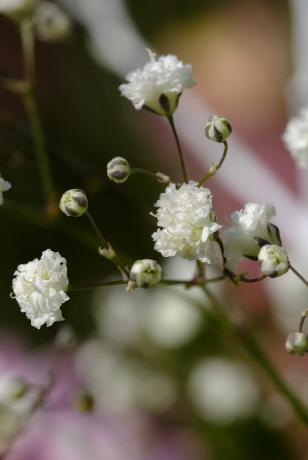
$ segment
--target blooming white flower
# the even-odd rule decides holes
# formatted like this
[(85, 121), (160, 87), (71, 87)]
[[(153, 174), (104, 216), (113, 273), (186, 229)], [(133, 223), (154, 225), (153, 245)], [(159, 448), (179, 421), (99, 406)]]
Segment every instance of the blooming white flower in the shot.
[(170, 184), (160, 196), (159, 199), (155, 205), (158, 209), (156, 215), (158, 227), (161, 227), (152, 236), (155, 243), (155, 249), (165, 257), (171, 257), (177, 254), (185, 258), (193, 260), (198, 259), (209, 264), (213, 261), (214, 253), (211, 235), (222, 227), (215, 220), (215, 216), (212, 209), (212, 195), (209, 189), (203, 187), (199, 187), (196, 182), (191, 181), (178, 188), (175, 184)]
[(257, 257), (259, 252), (259, 247), (255, 240), (256, 236), (272, 243), (278, 243), (277, 235), (273, 228), (269, 226), (271, 220), (276, 214), (275, 207), (269, 203), (247, 203), (244, 208), (239, 211), (234, 212), (230, 217), (233, 225), (226, 230), (224, 235), (225, 253), (227, 260), (227, 266), (230, 270), (234, 270), (239, 262), (247, 255), (251, 257)]
[(0, 13), (14, 17), (17, 17), (22, 16), (29, 13), (33, 10), (37, 0), (0, 0)]
[(293, 158), (301, 168), (308, 168), (308, 106), (300, 112), (298, 116), (292, 118), (288, 123), (285, 131), (282, 137), (286, 147), (290, 153)]
[(192, 78), (192, 68), (190, 64), (185, 64), (174, 55), (165, 55), (161, 56), (157, 59), (155, 54), (149, 50), (150, 60), (145, 66), (130, 73), (126, 76), (127, 83), (120, 85), (121, 94), (131, 101), (135, 108), (139, 110), (144, 107), (148, 108), (161, 115), (171, 115), (175, 110), (177, 106), (179, 97), (185, 88), (191, 88), (195, 83)]
[(3, 203), (3, 192), (4, 192), (8, 191), (11, 187), (11, 183), (3, 179), (0, 174), (0, 205), (4, 204)]
[(260, 250), (258, 256), (258, 261), (260, 265), (261, 272), (265, 275), (272, 276), (278, 276), (282, 275), (287, 272), (290, 266), (287, 253), (281, 246), (268, 244), (263, 246)]
[(47, 326), (51, 326), (54, 322), (63, 320), (62, 314), (60, 309), (61, 305), (69, 299), (67, 294), (68, 284), (66, 260), (58, 253), (48, 249), (42, 253), (41, 259), (36, 259), (26, 264), (19, 265), (14, 274), (13, 285), (13, 293), (20, 307), (22, 312), (26, 314), (27, 318), (31, 320), (31, 325), (39, 329), (45, 322)]
[(34, 20), (35, 30), (37, 36), (40, 40), (48, 42), (54, 42), (63, 40), (68, 37), (71, 31), (71, 23), (70, 19), (66, 13), (56, 4), (49, 1), (43, 1), (39, 3), (38, 7), (35, 12), (34, 16)]
[(259, 390), (252, 376), (247, 368), (240, 364), (219, 358), (214, 358), (201, 361), (193, 370), (189, 382), (189, 389), (191, 397), (197, 409), (205, 419), (218, 424), (227, 424), (232, 422), (239, 418), (248, 417), (253, 411), (259, 398)]

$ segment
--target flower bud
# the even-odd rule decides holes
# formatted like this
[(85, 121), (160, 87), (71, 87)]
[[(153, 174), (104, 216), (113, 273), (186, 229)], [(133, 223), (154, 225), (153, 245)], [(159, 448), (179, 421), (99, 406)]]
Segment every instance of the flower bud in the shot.
[(0, 13), (10, 17), (11, 19), (19, 21), (32, 13), (36, 5), (37, 0), (0, 0)]
[(259, 252), (258, 257), (258, 261), (260, 265), (261, 272), (265, 275), (273, 277), (280, 276), (287, 272), (289, 268), (289, 263), (288, 256), (285, 250), (280, 246), (267, 244), (262, 246)]
[(86, 193), (80, 189), (72, 189), (65, 192), (62, 196), (59, 206), (60, 210), (66, 215), (70, 217), (79, 217), (83, 215), (87, 211), (88, 207), (88, 202)]
[(137, 287), (147, 288), (155, 285), (159, 283), (162, 277), (162, 271), (161, 266), (154, 260), (148, 259), (139, 260), (135, 261), (130, 271), (130, 280), (136, 283)]
[(108, 245), (108, 248), (105, 248), (99, 247), (98, 251), (100, 255), (104, 257), (109, 260), (113, 260), (116, 256), (116, 252), (114, 250), (111, 245)]
[(130, 166), (128, 162), (125, 158), (121, 157), (116, 157), (107, 163), (107, 175), (109, 179), (116, 183), (124, 183), (128, 178), (131, 172)]
[(63, 40), (68, 37), (71, 31), (71, 23), (70, 19), (67, 15), (57, 4), (46, 1), (42, 1), (39, 5), (35, 12), (34, 19), (35, 31), (38, 38), (43, 41), (50, 42), (54, 42)]
[(291, 332), (288, 336), (285, 345), (286, 350), (290, 353), (298, 356), (302, 356), (308, 352), (308, 335), (302, 332)]
[(219, 115), (210, 116), (205, 128), (205, 134), (210, 140), (221, 143), (227, 140), (230, 135), (232, 131), (232, 128), (229, 122), (223, 117)]

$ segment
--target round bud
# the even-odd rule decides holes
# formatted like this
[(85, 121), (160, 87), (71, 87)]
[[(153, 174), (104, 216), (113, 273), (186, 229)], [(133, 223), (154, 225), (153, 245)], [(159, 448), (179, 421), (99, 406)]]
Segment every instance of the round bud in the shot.
[(59, 206), (60, 210), (66, 215), (70, 217), (79, 217), (83, 215), (87, 211), (88, 207), (88, 202), (86, 193), (82, 190), (78, 189), (72, 189), (65, 192), (62, 196)]
[(148, 259), (136, 260), (130, 270), (130, 280), (134, 282), (137, 287), (147, 288), (155, 285), (159, 283), (162, 277), (162, 271), (161, 266), (154, 260)]
[(229, 122), (223, 117), (219, 115), (210, 116), (205, 128), (205, 134), (210, 140), (221, 143), (227, 140), (232, 132), (232, 128)]
[(291, 332), (288, 336), (285, 345), (286, 350), (290, 353), (298, 356), (302, 356), (308, 352), (308, 335), (302, 332)]
[(258, 257), (258, 261), (260, 266), (261, 272), (265, 275), (272, 277), (280, 276), (287, 272), (289, 268), (289, 261), (288, 256), (285, 250), (281, 246), (275, 245), (267, 244), (262, 246), (259, 252)]
[(125, 158), (121, 157), (116, 157), (107, 163), (107, 175), (109, 179), (116, 183), (124, 183), (128, 178), (131, 172), (130, 166), (128, 162)]
[(36, 5), (37, 0), (0, 0), (0, 14), (4, 14), (14, 20), (20, 21), (32, 13)]
[(42, 1), (39, 5), (35, 12), (34, 19), (35, 31), (37, 36), (40, 40), (48, 42), (53, 40), (54, 42), (63, 40), (68, 37), (71, 31), (71, 23), (70, 19), (64, 11), (57, 4), (47, 1)]

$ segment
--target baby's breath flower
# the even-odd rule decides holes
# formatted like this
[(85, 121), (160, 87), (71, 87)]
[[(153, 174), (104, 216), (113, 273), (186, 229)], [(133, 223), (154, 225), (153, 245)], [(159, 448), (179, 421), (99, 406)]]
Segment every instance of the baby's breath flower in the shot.
[(130, 280), (136, 283), (137, 286), (145, 288), (153, 286), (159, 283), (161, 279), (162, 275), (162, 271), (161, 267), (155, 260), (147, 259), (143, 259), (135, 261), (131, 268), (130, 273)]
[(290, 153), (293, 158), (301, 168), (308, 168), (308, 106), (302, 110), (298, 116), (292, 118), (288, 123), (285, 131), (282, 137), (286, 147)]
[(11, 183), (3, 179), (0, 174), (0, 205), (4, 204), (3, 203), (3, 192), (4, 192), (8, 191), (11, 187)]
[(149, 109), (160, 115), (169, 116), (174, 112), (177, 107), (179, 97), (185, 88), (191, 88), (195, 83), (192, 78), (192, 69), (190, 64), (185, 64), (174, 55), (164, 55), (157, 58), (153, 52), (149, 50), (150, 60), (145, 66), (130, 73), (126, 76), (128, 83), (120, 85), (121, 94), (131, 101), (135, 108), (139, 110), (144, 107)]
[(232, 132), (232, 128), (229, 122), (223, 117), (219, 115), (211, 115), (208, 121), (205, 129), (205, 133), (208, 138), (213, 141), (221, 143), (227, 140)]
[(271, 276), (280, 276), (287, 272), (290, 266), (287, 253), (281, 246), (275, 245), (265, 244), (260, 250), (258, 255), (258, 259), (260, 266), (261, 271), (264, 275)]
[(88, 207), (88, 201), (86, 193), (80, 189), (72, 189), (65, 192), (62, 196), (59, 205), (60, 210), (67, 216), (72, 217), (79, 217), (83, 215), (87, 211)]
[(68, 37), (71, 31), (71, 23), (70, 19), (66, 13), (56, 4), (49, 1), (43, 1), (39, 3), (38, 7), (35, 12), (34, 19), (35, 31), (38, 38), (43, 41), (50, 42), (62, 41)]
[(265, 240), (271, 243), (275, 244), (279, 243), (277, 234), (271, 230), (270, 223), (276, 212), (275, 207), (269, 203), (247, 203), (244, 208), (239, 211), (234, 212), (230, 217), (233, 225), (225, 231), (225, 255), (227, 259), (227, 267), (233, 271), (239, 262), (246, 256), (257, 258), (260, 249), (255, 239), (257, 237)]
[(3, 14), (15, 19), (21, 18), (28, 14), (32, 12), (37, 2), (37, 0), (0, 0), (0, 14)]
[(131, 170), (130, 166), (128, 162), (125, 158), (121, 157), (115, 157), (107, 163), (107, 175), (110, 180), (116, 183), (124, 183), (128, 178), (130, 176)]
[(305, 355), (308, 351), (308, 335), (302, 332), (291, 332), (288, 336), (285, 345), (286, 350), (291, 354), (299, 356)]
[(48, 249), (42, 253), (41, 259), (36, 259), (26, 264), (19, 265), (14, 274), (13, 285), (13, 296), (17, 301), (21, 310), (31, 322), (32, 326), (38, 329), (44, 324), (51, 326), (54, 322), (63, 320), (62, 314), (60, 308), (63, 303), (70, 299), (66, 293), (68, 286), (67, 269), (66, 260), (58, 253)]
[(158, 209), (156, 215), (158, 227), (160, 227), (152, 236), (155, 243), (155, 249), (165, 257), (171, 257), (177, 254), (187, 259), (195, 260), (197, 259), (207, 263), (211, 263), (213, 258), (213, 247), (211, 236), (222, 227), (216, 222), (212, 207), (212, 195), (209, 189), (203, 187), (199, 187), (196, 182), (191, 181), (187, 184), (183, 184), (179, 189), (175, 184), (170, 184), (162, 194), (155, 205)]

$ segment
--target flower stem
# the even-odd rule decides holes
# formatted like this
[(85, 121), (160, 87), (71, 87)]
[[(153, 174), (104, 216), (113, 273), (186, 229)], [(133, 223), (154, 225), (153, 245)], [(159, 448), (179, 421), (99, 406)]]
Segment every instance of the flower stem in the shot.
[(141, 168), (131, 168), (131, 173), (134, 174), (141, 174), (149, 176), (153, 178), (157, 181), (161, 183), (168, 184), (172, 181), (171, 180), (168, 176), (164, 174), (159, 172), (157, 173)]
[(234, 324), (230, 317), (225, 310), (223, 306), (206, 286), (200, 286), (210, 300), (217, 313), (217, 320), (225, 331), (227, 330), (231, 333), (238, 339), (245, 349), (264, 372), (276, 387), (284, 398), (286, 399), (293, 408), (295, 412), (305, 425), (308, 426), (308, 411), (307, 409), (289, 386), (282, 378), (268, 357), (251, 332), (238, 327)]
[(299, 329), (298, 329), (300, 333), (303, 332), (303, 329), (305, 321), (308, 315), (308, 310), (304, 310), (302, 313), (301, 318), (299, 325)]
[(175, 139), (176, 144), (179, 157), (183, 176), (184, 182), (188, 183), (189, 179), (189, 178), (186, 166), (182, 149), (177, 132), (174, 122), (173, 116), (171, 115), (167, 117), (168, 120)]
[(224, 147), (224, 150), (221, 159), (218, 164), (213, 164), (210, 169), (205, 175), (199, 182), (199, 186), (203, 185), (208, 179), (216, 174), (221, 167), (227, 155), (228, 149), (228, 144), (225, 140), (223, 143)]
[(76, 288), (70, 285), (68, 291), (73, 292), (85, 291), (90, 290), (98, 289), (102, 288), (115, 286), (127, 284), (127, 280), (116, 280), (112, 281), (107, 281), (97, 285), (84, 287)]
[(37, 161), (48, 212), (51, 215), (58, 215), (58, 210), (52, 177), (51, 178), (49, 159), (47, 153), (44, 135), (41, 121), (34, 93), (35, 80), (34, 43), (33, 23), (31, 19), (26, 18), (21, 22), (20, 29), (22, 44), (25, 74), (25, 82), (24, 89), (21, 93), (22, 98), (26, 113), (30, 124)]
[(301, 275), (290, 263), (290, 270), (305, 284), (308, 288), (308, 281), (303, 277), (305, 276)]

